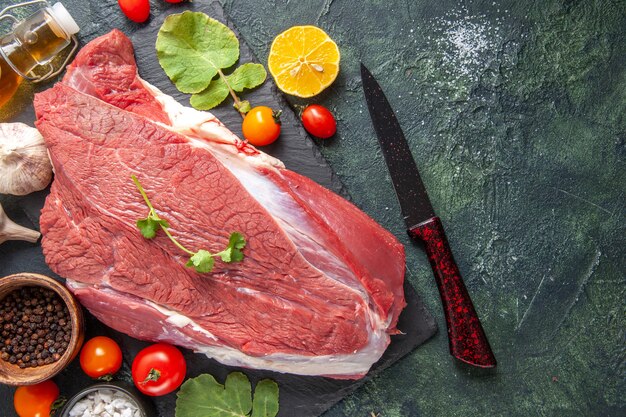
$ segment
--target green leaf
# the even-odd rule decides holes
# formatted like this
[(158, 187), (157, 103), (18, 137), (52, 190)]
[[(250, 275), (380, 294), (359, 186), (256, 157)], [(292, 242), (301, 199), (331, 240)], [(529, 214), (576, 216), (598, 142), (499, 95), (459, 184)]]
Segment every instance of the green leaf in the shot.
[(190, 102), (193, 107), (199, 110), (208, 110), (218, 105), (227, 98), (229, 91), (228, 86), (236, 92), (241, 92), (245, 89), (252, 89), (262, 84), (267, 77), (267, 73), (264, 67), (260, 64), (246, 63), (235, 69), (232, 74), (225, 76), (225, 80), (221, 77), (211, 81), (207, 89), (197, 94), (192, 95)]
[(229, 246), (230, 246), (237, 249), (241, 249), (245, 248), (246, 244), (246, 241), (244, 237), (241, 233), (237, 232), (233, 232), (230, 236), (229, 241)]
[(144, 238), (151, 239), (155, 237), (158, 230), (161, 226), (166, 228), (170, 226), (167, 221), (153, 216), (151, 213), (147, 218), (143, 219), (137, 220), (136, 224)]
[(177, 395), (175, 417), (248, 417), (252, 408), (251, 387), (249, 380), (244, 374), (237, 372), (229, 374), (224, 385), (219, 384), (214, 377), (208, 374), (203, 374), (195, 378), (188, 379), (181, 387)]
[(191, 255), (185, 266), (192, 267), (199, 273), (207, 273), (212, 271), (215, 262), (214, 257), (221, 256), (226, 263), (232, 260), (239, 261), (243, 259), (243, 254), (241, 251), (245, 245), (245, 238), (239, 233), (235, 232), (230, 235), (228, 247), (223, 251), (214, 255), (207, 251), (202, 249), (195, 253), (183, 246), (169, 231), (169, 223), (158, 216), (148, 197), (136, 176), (132, 175), (132, 179), (143, 198), (150, 211), (147, 217), (136, 221), (136, 225), (144, 237), (148, 239), (154, 238), (159, 228), (162, 228), (169, 239), (181, 250)]
[(262, 84), (265, 80), (267, 76), (267, 73), (263, 65), (256, 63), (245, 63), (237, 68), (232, 74), (226, 76), (228, 83), (233, 90), (237, 92), (241, 92), (245, 89), (252, 89)]
[(233, 232), (229, 238), (229, 242), (227, 248), (215, 255), (219, 255), (222, 261), (227, 263), (234, 262), (238, 262), (243, 260), (244, 256), (242, 250), (246, 246), (246, 241), (242, 234), (237, 232)]
[(279, 408), (279, 392), (278, 385), (273, 380), (265, 379), (258, 382), (255, 389), (253, 403), (253, 408), (252, 417), (274, 417), (278, 414)]
[(231, 234), (229, 241), (229, 248), (232, 248), (231, 261), (239, 262), (239, 261), (243, 260), (244, 256), (242, 251), (246, 245), (246, 241), (243, 235), (237, 232)]
[(224, 101), (229, 96), (229, 90), (227, 86), (220, 77), (212, 81), (209, 85), (209, 87), (200, 93), (191, 95), (190, 103), (196, 110), (209, 110), (215, 107)]
[(160, 64), (168, 76), (180, 91), (186, 93), (198, 93), (206, 89), (213, 78), (218, 74), (218, 70), (230, 67), (235, 64), (239, 57), (239, 42), (233, 32), (226, 26), (203, 13), (186, 11), (181, 14), (173, 14), (166, 18), (158, 33), (156, 44), (157, 55)]
[(225, 383), (225, 393), (229, 393), (232, 397), (233, 401), (232, 402), (234, 407), (238, 412), (240, 411), (247, 416), (250, 412), (252, 408), (252, 396), (251, 392), (252, 390), (251, 385), (247, 377), (242, 372), (232, 372), (227, 377)]
[(215, 262), (210, 252), (202, 249), (192, 255), (186, 265), (188, 267), (194, 267), (197, 272), (202, 273), (207, 273), (212, 271)]

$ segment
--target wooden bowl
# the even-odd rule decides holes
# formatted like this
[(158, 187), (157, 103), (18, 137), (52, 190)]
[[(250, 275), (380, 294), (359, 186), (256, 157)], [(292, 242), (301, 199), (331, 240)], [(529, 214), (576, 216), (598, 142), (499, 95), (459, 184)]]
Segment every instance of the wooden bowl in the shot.
[(32, 385), (51, 378), (63, 370), (76, 356), (79, 352), (84, 339), (84, 320), (81, 307), (73, 296), (65, 286), (52, 278), (43, 275), (31, 273), (20, 273), (0, 278), (0, 300), (13, 291), (25, 286), (39, 286), (56, 292), (67, 306), (71, 322), (71, 337), (67, 349), (58, 361), (45, 365), (26, 368), (21, 368), (17, 365), (0, 359), (0, 383), (11, 385)]

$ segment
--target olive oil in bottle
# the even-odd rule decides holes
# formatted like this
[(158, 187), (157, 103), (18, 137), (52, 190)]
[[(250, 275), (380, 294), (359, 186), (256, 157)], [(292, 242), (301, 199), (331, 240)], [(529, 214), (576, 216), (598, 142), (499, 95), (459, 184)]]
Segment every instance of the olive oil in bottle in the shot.
[(72, 36), (78, 32), (79, 28), (71, 16), (60, 2), (40, 10), (15, 26), (12, 32), (0, 38), (0, 107), (7, 103), (15, 93), (24, 79), (38, 79), (30, 73), (38, 66), (48, 64), (54, 57), (71, 43)]
[(0, 107), (2, 107), (16, 92), (19, 86), (23, 80), (7, 63), (1, 56), (0, 58)]

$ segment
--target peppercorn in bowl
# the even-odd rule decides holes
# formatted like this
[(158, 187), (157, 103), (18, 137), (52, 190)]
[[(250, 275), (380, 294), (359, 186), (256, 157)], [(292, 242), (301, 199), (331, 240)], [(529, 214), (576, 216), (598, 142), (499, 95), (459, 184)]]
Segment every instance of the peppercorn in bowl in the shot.
[(12, 385), (30, 385), (49, 379), (65, 368), (79, 353), (84, 337), (84, 322), (81, 308), (73, 296), (62, 284), (47, 276), (31, 273), (22, 273), (0, 278), (0, 383)]

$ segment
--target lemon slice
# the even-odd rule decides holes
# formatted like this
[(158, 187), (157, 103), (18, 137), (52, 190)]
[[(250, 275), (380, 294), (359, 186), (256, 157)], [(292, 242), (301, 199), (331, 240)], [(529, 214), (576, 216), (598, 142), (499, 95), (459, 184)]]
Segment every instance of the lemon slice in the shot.
[(313, 26), (294, 26), (279, 34), (274, 40), (271, 47), (268, 60), (268, 68), (279, 89), (288, 94), (305, 98), (315, 96), (332, 84), (339, 72), (340, 53), (336, 43), (320, 28)]

